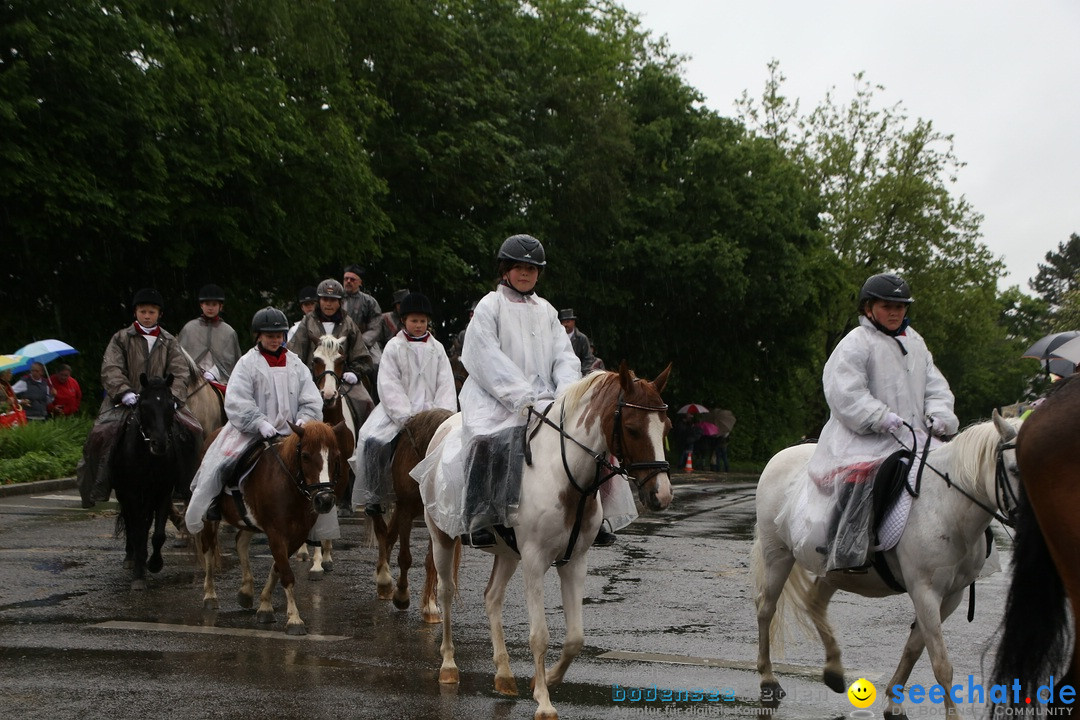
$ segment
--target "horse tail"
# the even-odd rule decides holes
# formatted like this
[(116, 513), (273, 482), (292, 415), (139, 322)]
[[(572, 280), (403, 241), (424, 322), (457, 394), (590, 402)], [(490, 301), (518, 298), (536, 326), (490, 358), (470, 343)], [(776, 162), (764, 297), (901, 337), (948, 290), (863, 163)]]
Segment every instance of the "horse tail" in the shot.
[(1011, 685), (1016, 679), (1022, 684), (1020, 697), (1030, 697), (1035, 694), (1038, 684), (1050, 675), (1066, 667), (1072, 638), (1069, 631), (1066, 592), (1028, 498), (1021, 486), (1017, 515), (1012, 563), (1013, 579), (1007, 596), (1005, 612), (1001, 625), (1001, 640), (997, 648), (991, 683)]
[[(783, 656), (786, 637), (784, 622), (785, 614), (789, 605), (797, 625), (808, 638), (812, 638), (814, 634), (813, 620), (808, 607), (808, 599), (812, 584), (809, 574), (796, 563), (792, 567), (778, 598), (769, 631), (770, 648), (779, 656)], [(755, 596), (761, 598), (767, 590), (768, 576), (768, 567), (765, 559), (762, 539), (758, 535), (754, 541), (751, 553), (751, 570), (754, 586)]]

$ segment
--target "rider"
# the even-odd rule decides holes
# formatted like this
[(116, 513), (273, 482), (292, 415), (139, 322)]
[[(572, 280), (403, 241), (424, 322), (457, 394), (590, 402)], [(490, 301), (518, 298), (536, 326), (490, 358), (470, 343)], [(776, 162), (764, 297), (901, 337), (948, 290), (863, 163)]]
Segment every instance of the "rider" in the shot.
[(284, 312), (268, 306), (256, 312), (251, 323), (257, 344), (240, 358), (234, 369), (225, 398), (225, 410), (228, 421), (206, 451), (192, 484), (192, 495), (185, 517), (187, 529), (193, 534), (201, 530), (209, 510), (210, 519), (220, 519), (220, 515), (211, 511), (211, 505), (220, 493), (231, 468), (242, 456), (247, 448), (260, 440), (291, 434), (290, 422), (299, 426), (322, 419), (322, 398), (312, 379), (310, 372), (297, 356), (284, 346), (284, 336), (289, 326)]
[(317, 290), (318, 304), (312, 312), (304, 317), (288, 345), (289, 349), (298, 355), (305, 365), (311, 366), (314, 351), (323, 335), (331, 335), (336, 338), (346, 338), (344, 353), (344, 371), (341, 378), (342, 382), (351, 386), (346, 394), (356, 427), (361, 427), (375, 406), (366, 388), (360, 382), (360, 378), (372, 370), (372, 362), (368, 349), (356, 324), (342, 309), (343, 286), (335, 279), (326, 279), (319, 284)]
[(135, 293), (133, 300), (135, 322), (112, 336), (104, 352), (101, 369), (101, 379), (105, 395), (96, 421), (87, 438), (76, 470), (83, 508), (92, 507), (96, 501), (106, 501), (111, 493), (111, 480), (108, 474), (108, 463), (116, 438), (129, 409), (137, 403), (141, 384), (140, 375), (163, 377), (172, 374), (173, 380), (170, 389), (176, 401), (178, 419), (190, 430), (202, 434), (198, 422), (183, 406), (189, 382), (189, 367), (177, 339), (158, 325), (163, 313), (163, 298), (156, 289), (144, 288)]
[(389, 496), (391, 489), (389, 471), (395, 439), (408, 419), (419, 412), (435, 408), (457, 412), (457, 398), (452, 370), (444, 348), (428, 329), (433, 309), (428, 298), (420, 293), (409, 293), (397, 303), (405, 327), (386, 343), (378, 376), (379, 404), (360, 430), (355, 452), (350, 461), (356, 477), (352, 499), (353, 506), (365, 505), (367, 514), (377, 516), (383, 513), (382, 501)]
[(181, 330), (178, 337), (181, 345), (192, 358), (206, 380), (223, 385), (227, 384), (231, 373), (240, 355), (240, 348), (237, 334), (233, 328), (223, 320), (220, 314), (224, 306), (225, 294), (222, 288), (213, 284), (208, 284), (199, 289), (198, 298), (202, 313), (199, 317), (188, 322)]
[[(491, 526), (506, 522), (507, 509), (517, 504), (524, 461), (523, 442), (530, 407), (542, 413), (567, 386), (581, 378), (581, 365), (552, 305), (534, 293), (546, 261), (544, 248), (536, 238), (522, 233), (505, 239), (497, 253), (499, 285), (478, 302), (463, 346), (461, 360), (470, 374), (461, 391), (462, 433), (461, 459), (448, 458), (443, 461), (444, 471), (451, 472), (450, 466), (462, 467), (466, 484), (465, 513), (471, 535), (464, 536), (462, 541), (479, 548), (495, 544)], [(611, 544), (615, 537), (602, 528), (595, 544)]]
[(287, 333), (286, 342), (292, 339), (296, 331), (302, 323), (303, 317), (313, 312), (318, 302), (318, 296), (315, 286), (306, 286), (298, 292), (298, 303), (301, 313), (301, 319), (296, 321), (291, 327)]
[[(907, 311), (913, 300), (908, 284), (900, 277), (890, 274), (876, 274), (865, 280), (859, 295), (859, 326), (846, 335), (835, 348), (824, 368), (823, 381), (825, 395), (831, 415), (822, 431), (809, 465), (810, 476), (819, 487), (841, 483), (843, 469), (859, 463), (879, 462), (901, 448), (896, 438), (904, 439), (911, 434), (900, 431), (905, 422), (917, 431), (943, 439), (958, 432), (958, 420), (953, 410), (954, 398), (947, 381), (935, 365), (923, 338), (910, 326)], [(862, 566), (864, 558), (855, 553), (850, 567)]]

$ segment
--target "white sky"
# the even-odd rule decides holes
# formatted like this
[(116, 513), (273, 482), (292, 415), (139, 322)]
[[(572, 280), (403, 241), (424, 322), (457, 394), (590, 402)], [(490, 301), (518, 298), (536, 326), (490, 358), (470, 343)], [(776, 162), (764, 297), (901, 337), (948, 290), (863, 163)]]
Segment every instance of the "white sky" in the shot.
[(667, 35), (673, 52), (691, 56), (684, 66), (685, 80), (705, 95), (707, 105), (723, 115), (734, 115), (734, 103), (744, 89), (760, 98), (770, 60), (779, 59), (787, 97), (800, 99), (800, 112), (810, 112), (834, 85), (840, 98), (850, 98), (854, 73), (865, 70), (867, 82), (886, 87), (874, 95), (877, 108), (900, 102), (910, 117), (931, 120), (938, 131), (953, 135), (957, 157), (964, 163), (952, 192), (964, 196), (983, 217), (983, 242), (1005, 262), (1009, 274), (998, 286), (1018, 285), (1026, 292), (1039, 262), (1074, 232), (1080, 233), (1080, 11), (1077, 0), (738, 0), (620, 0), (654, 36)]

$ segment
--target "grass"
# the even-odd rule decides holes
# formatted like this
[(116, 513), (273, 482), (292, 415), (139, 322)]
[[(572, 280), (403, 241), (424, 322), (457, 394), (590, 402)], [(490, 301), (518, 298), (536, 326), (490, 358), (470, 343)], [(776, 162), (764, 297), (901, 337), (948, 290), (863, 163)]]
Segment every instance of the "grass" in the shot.
[(93, 423), (90, 417), (72, 416), (41, 422), (36, 422), (20, 427), (0, 429), (0, 484), (14, 484), (54, 478), (71, 477), (81, 456), (83, 444)]

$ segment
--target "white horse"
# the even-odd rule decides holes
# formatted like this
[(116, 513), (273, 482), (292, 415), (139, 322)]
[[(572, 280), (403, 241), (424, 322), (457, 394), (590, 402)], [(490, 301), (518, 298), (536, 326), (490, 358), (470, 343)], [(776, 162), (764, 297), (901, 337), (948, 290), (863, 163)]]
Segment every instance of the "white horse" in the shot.
[[(988, 550), (985, 532), (995, 515), (1007, 515), (1012, 510), (1017, 481), (1014, 443), (1020, 420), (1004, 421), (995, 410), (993, 420), (968, 427), (950, 442), (929, 452), (919, 497), (913, 499), (907, 524), (897, 545), (883, 554), (889, 570), (911, 598), (916, 617), (897, 669), (885, 687), (904, 686), (917, 659), (927, 649), (937, 683), (947, 689), (952, 686), (953, 672), (942, 634), (941, 623), (952, 613), (983, 568)], [(783, 539), (777, 519), (793, 484), (805, 481), (806, 466), (816, 446), (807, 444), (784, 449), (770, 460), (759, 479), (756, 498), (757, 518), (752, 562), (759, 635), (758, 670), (761, 676), (762, 703), (774, 706), (784, 694), (773, 671), (770, 655), (770, 630), (778, 630), (783, 617), (773, 626), (773, 616), (789, 598), (803, 618), (809, 616), (826, 648), (823, 681), (838, 694), (847, 690), (838, 646), (826, 613), (829, 600), (837, 589), (869, 597), (882, 597), (897, 594), (874, 568), (863, 574), (831, 572), (811, 580)], [(889, 692), (885, 716), (903, 716), (903, 708)], [(956, 714), (955, 703), (946, 694), (945, 713)], [(950, 477), (952, 488), (934, 470)]]
[[(495, 690), (504, 695), (517, 695), (516, 682), (511, 671), (503, 633), (502, 610), (506, 585), (520, 563), (523, 568), (526, 600), (530, 622), (530, 643), (535, 665), (533, 697), (538, 704), (535, 718), (558, 718), (549, 696), (549, 685), (558, 684), (584, 644), (582, 599), (586, 570), (586, 554), (601, 524), (602, 508), (596, 491), (603, 476), (613, 472), (605, 459), (611, 453), (638, 488), (641, 503), (656, 511), (670, 505), (672, 493), (663, 443), (670, 426), (660, 394), (669, 375), (670, 366), (651, 382), (633, 377), (624, 364), (618, 372), (597, 372), (574, 384), (556, 399), (548, 415), (553, 424), (542, 424), (531, 439), (532, 464), (524, 466), (515, 530), (520, 557), (502, 542), (495, 547), (493, 568), (485, 596), (485, 607), (490, 625), (496, 670)], [(442, 659), (439, 681), (450, 685), (459, 681), (451, 632), (451, 603), (456, 590), (453, 569), (455, 540), (437, 527), (428, 512), (424, 514), (432, 538), (443, 624)], [(567, 633), (558, 662), (550, 669), (544, 668), (549, 639), (544, 603), (544, 576), (553, 563), (563, 558), (570, 548), (570, 559), (558, 567)], [(428, 461), (438, 461), (446, 434), (460, 427), (460, 415), (453, 415), (442, 425), (429, 446)]]

